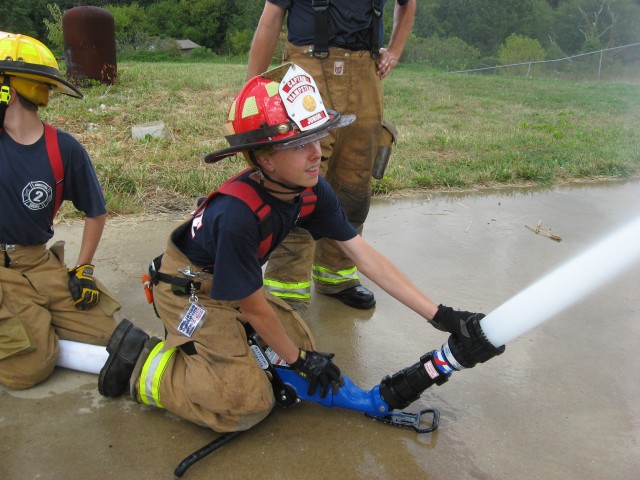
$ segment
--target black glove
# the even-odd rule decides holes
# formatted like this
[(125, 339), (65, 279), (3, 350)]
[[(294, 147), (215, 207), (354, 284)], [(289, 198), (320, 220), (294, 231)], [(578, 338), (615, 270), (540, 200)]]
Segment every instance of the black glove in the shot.
[(483, 363), (492, 358), (505, 352), (505, 346), (496, 347), (488, 341), (481, 327), (481, 321), (484, 317), (483, 313), (472, 314), (462, 325), (459, 333), (452, 333), (447, 341), (449, 349), (455, 359), (465, 368), (472, 368), (478, 363)]
[(93, 272), (94, 266), (89, 264), (81, 265), (69, 270), (69, 280), (68, 285), (76, 308), (84, 310), (89, 309), (98, 303), (100, 294), (93, 277)]
[(466, 324), (469, 318), (478, 314), (470, 312), (455, 310), (440, 304), (434, 318), (428, 322), (439, 330), (448, 332), (460, 336), (465, 337), (469, 336), (467, 332)]
[(299, 358), (290, 366), (295, 370), (304, 378), (308, 379), (310, 382), (308, 390), (308, 395), (313, 395), (319, 382), (321, 389), (320, 395), (323, 399), (327, 394), (330, 385), (334, 394), (338, 393), (339, 387), (344, 384), (340, 369), (330, 360), (334, 357), (334, 353), (328, 353), (300, 350)]

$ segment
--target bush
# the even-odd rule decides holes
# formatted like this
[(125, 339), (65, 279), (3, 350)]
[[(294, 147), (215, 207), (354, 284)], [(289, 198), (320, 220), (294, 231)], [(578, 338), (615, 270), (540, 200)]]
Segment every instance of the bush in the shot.
[(436, 68), (450, 70), (463, 70), (470, 67), (480, 56), (480, 52), (457, 37), (453, 37), (444, 39), (436, 35), (429, 38), (420, 38), (413, 35), (407, 41), (401, 60), (410, 63), (426, 62)]
[(493, 74), (497, 74), (497, 70), (489, 67), (494, 67), (499, 64), (499, 60), (495, 57), (482, 57), (474, 62), (471, 66), (472, 69), (481, 69), (486, 68), (487, 70), (479, 73)]
[(217, 58), (217, 55), (212, 50), (201, 46), (194, 49), (189, 56), (190, 59), (197, 60), (211, 60)]
[(246, 29), (242, 30), (233, 31), (229, 32), (226, 41), (229, 51), (233, 55), (238, 55), (245, 54), (249, 52), (254, 32)]
[(562, 50), (557, 43), (553, 42), (546, 50), (545, 58), (549, 60), (561, 59), (566, 57), (566, 55)]
[[(515, 34), (511, 34), (499, 48), (498, 53), (498, 58), (502, 65), (508, 65), (536, 61), (540, 61), (545, 59), (546, 53), (544, 49), (538, 40)], [(525, 74), (529, 71), (530, 65), (518, 65), (520, 66), (509, 67), (509, 69), (502, 69), (502, 73), (513, 73), (521, 75)]]
[(116, 42), (118, 57), (121, 60), (150, 61), (170, 61), (181, 60), (183, 56), (180, 47), (174, 39), (155, 37), (150, 37), (137, 32), (130, 38), (120, 40)]

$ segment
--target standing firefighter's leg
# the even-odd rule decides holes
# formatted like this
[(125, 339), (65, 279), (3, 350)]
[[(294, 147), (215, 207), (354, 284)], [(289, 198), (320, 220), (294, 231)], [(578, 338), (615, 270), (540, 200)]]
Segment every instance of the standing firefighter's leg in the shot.
[(298, 310), (304, 312), (308, 306), (311, 294), (311, 265), (315, 246), (315, 242), (307, 231), (296, 227), (289, 233), (285, 239), (272, 253), (267, 264), (264, 276), (264, 286), (266, 290), (275, 296), (285, 301)]
[[(323, 148), (323, 154), (329, 158), (323, 165), (326, 170), (325, 178), (335, 191), (350, 222), (358, 233), (362, 233), (363, 226), (369, 211), (371, 196), (371, 176), (374, 160), (378, 149), (382, 127), (382, 85), (375, 72), (375, 63), (368, 52), (352, 52), (337, 49), (326, 59), (322, 60), (321, 90), (325, 88), (335, 110), (345, 113), (356, 113), (357, 119), (353, 124), (334, 132), (331, 148)], [(335, 296), (349, 306), (364, 309), (372, 308), (376, 303), (372, 293), (361, 284), (357, 268), (333, 241), (322, 239), (317, 244), (313, 267), (314, 286), (317, 292)]]

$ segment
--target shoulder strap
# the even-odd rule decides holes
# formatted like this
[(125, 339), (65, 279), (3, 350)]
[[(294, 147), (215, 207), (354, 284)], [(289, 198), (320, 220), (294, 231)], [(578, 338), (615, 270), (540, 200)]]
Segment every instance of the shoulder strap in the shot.
[(380, 40), (380, 31), (382, 22), (382, 18), (383, 8), (382, 0), (373, 0), (373, 17), (372, 21), (371, 44), (371, 57), (376, 60), (379, 58)]
[(299, 218), (304, 218), (310, 216), (314, 210), (316, 205), (317, 199), (317, 195), (312, 187), (307, 187), (301, 194), (301, 202), (302, 204)]
[(55, 201), (53, 217), (54, 219), (63, 200), (64, 174), (64, 168), (58, 142), (57, 130), (51, 125), (44, 123), (45, 141), (49, 160), (54, 176), (55, 183), (54, 187), (55, 193)]
[[(54, 210), (52, 218), (56, 216), (63, 199), (64, 175), (64, 168), (58, 142), (57, 129), (48, 124), (44, 123), (45, 143), (49, 160), (54, 176), (54, 183), (55, 199)], [(1, 127), (0, 132), (3, 130)]]
[(328, 10), (329, 6), (329, 0), (312, 0), (312, 7), (315, 13), (314, 26), (314, 39), (313, 56), (317, 58), (326, 58), (329, 54), (329, 14)]
[(234, 176), (228, 179), (224, 182), (215, 190), (208, 194), (208, 196), (200, 203), (198, 207), (193, 213), (194, 217), (204, 209), (206, 205), (216, 194), (220, 193), (220, 190), (224, 188), (225, 186), (234, 182), (243, 175), (253, 169), (251, 168), (247, 168)]
[(273, 231), (270, 217), (271, 209), (269, 205), (265, 204), (260, 196), (248, 183), (237, 181), (239, 177), (254, 169), (250, 168), (243, 171), (227, 180), (215, 190), (209, 194), (194, 213), (194, 216), (203, 210), (209, 201), (217, 194), (224, 194), (232, 196), (241, 200), (253, 211), (257, 218), (260, 226), (260, 233), (259, 258), (264, 258), (271, 246), (273, 235)]
[(251, 168), (247, 168), (242, 171), (236, 175), (226, 180), (217, 188), (212, 192), (208, 195), (206, 197), (198, 206), (193, 213), (194, 217), (204, 209), (212, 198), (219, 193), (220, 193), (220, 189), (224, 188), (224, 186), (232, 182), (234, 182), (239, 178), (250, 170), (252, 170)]
[(272, 244), (273, 236), (273, 231), (271, 217), (271, 207), (265, 203), (253, 187), (246, 183), (241, 181), (237, 181), (223, 186), (219, 189), (219, 193), (230, 195), (243, 201), (253, 211), (257, 218), (260, 226), (260, 235), (259, 258), (264, 258)]
[[(250, 184), (240, 181), (236, 181), (237, 179), (251, 169), (246, 169), (223, 183), (219, 188), (209, 194), (206, 199), (202, 202), (194, 214), (194, 216), (205, 208), (206, 204), (217, 194), (224, 194), (232, 196), (244, 202), (253, 212), (257, 217), (260, 227), (260, 233), (259, 258), (264, 258), (267, 254), (272, 245), (273, 239), (273, 227), (271, 217), (271, 207), (265, 203), (258, 193)], [(301, 209), (299, 218), (307, 217), (311, 215), (315, 208), (317, 196), (312, 187), (308, 187), (301, 194)]]

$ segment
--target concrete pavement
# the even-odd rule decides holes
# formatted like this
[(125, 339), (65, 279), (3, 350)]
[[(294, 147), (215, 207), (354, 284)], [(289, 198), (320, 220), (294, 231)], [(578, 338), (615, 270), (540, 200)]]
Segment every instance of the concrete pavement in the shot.
[[(280, 411), (186, 471), (185, 479), (422, 479), (631, 479), (640, 476), (640, 360), (637, 354), (640, 335), (640, 266), (636, 263), (606, 286), (508, 344), (505, 354), (467, 371), (455, 373), (445, 385), (429, 389), (407, 411), (433, 407), (441, 411), (440, 427), (435, 433), (422, 435), (371, 420), (357, 412), (326, 408), (307, 403)], [(436, 301), (458, 308), (488, 313), (539, 278), (640, 214), (640, 182), (571, 185), (540, 192), (526, 189), (460, 194), (447, 193), (374, 200), (364, 237), (399, 266), (424, 291)], [(0, 389), (0, 480), (173, 478), (173, 470), (184, 457), (216, 437), (214, 433), (162, 411), (135, 404), (127, 398), (107, 399), (98, 395), (95, 375), (58, 369), (48, 381), (27, 391)], [(362, 388), (370, 389), (386, 376), (416, 362), (422, 354), (440, 346), (447, 336), (364, 279), (377, 296), (376, 310), (357, 312), (328, 297), (314, 296), (308, 320), (322, 350), (335, 352), (337, 365)], [(153, 334), (162, 335), (162, 326), (145, 300), (139, 279), (149, 261), (163, 250), (167, 236), (180, 218), (110, 220), (96, 259), (96, 273), (122, 301), (124, 315)], [(80, 225), (57, 225), (55, 239), (67, 239), (68, 259), (78, 253)], [(525, 228), (539, 224), (563, 239), (559, 243)]]

